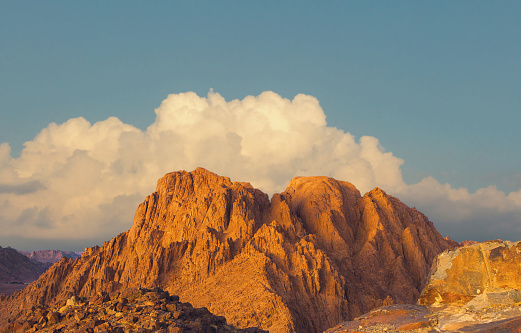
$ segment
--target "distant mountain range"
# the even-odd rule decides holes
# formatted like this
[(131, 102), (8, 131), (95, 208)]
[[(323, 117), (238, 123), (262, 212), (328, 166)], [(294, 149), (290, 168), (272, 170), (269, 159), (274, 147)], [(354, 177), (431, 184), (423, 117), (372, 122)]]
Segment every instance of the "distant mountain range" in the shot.
[(27, 257), (20, 253), (16, 250), (9, 247), (4, 248), (0, 246), (0, 283), (12, 283), (16, 282), (23, 283), (29, 283), (37, 279), (49, 266)]
[(0, 295), (9, 295), (25, 287), (25, 285), (34, 281), (46, 270), (51, 266), (49, 264), (45, 264), (29, 258), (20, 253), (16, 250), (9, 247), (4, 248), (0, 246)]
[(39, 276), (55, 263), (65, 257), (74, 259), (80, 256), (77, 252), (54, 250), (28, 251), (19, 251), (9, 247), (4, 248), (0, 247), (0, 295), (9, 295), (23, 288), (27, 284), (37, 280)]
[(75, 259), (79, 257), (82, 253), (69, 251), (53, 250), (39, 250), (37, 251), (18, 251), (22, 254), (28, 257), (28, 258), (36, 260), (43, 263), (54, 263), (60, 261), (64, 257)]

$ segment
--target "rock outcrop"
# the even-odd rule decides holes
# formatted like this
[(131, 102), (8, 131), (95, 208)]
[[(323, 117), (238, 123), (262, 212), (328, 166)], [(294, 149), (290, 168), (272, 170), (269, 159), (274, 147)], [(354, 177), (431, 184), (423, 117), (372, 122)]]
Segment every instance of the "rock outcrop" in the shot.
[(452, 251), (444, 252), (437, 257), (433, 265), (433, 270), (423, 293), (419, 301), (420, 304), (429, 305), (449, 304), (454, 305), (464, 305), (476, 307), (487, 307), (496, 303), (501, 304), (521, 302), (521, 242), (515, 243), (497, 240), (485, 242), (458, 248)]
[(275, 332), (320, 332), (342, 321), (351, 319), (376, 307), (396, 303), (413, 303), (418, 299), (427, 279), (432, 260), (442, 251), (452, 247), (437, 231), (424, 215), (377, 188), (362, 197), (352, 184), (325, 177), (303, 177), (293, 179), (283, 193), (275, 194), (270, 201), (268, 196), (247, 183), (234, 182), (200, 168), (192, 172), (176, 172), (168, 174), (158, 181), (157, 190), (138, 206), (132, 228), (100, 246), (88, 249), (76, 260), (65, 258), (50, 268), (38, 281), (0, 303), (0, 323), (15, 317), (31, 306), (56, 304), (73, 296), (89, 297), (100, 292), (112, 293), (133, 287), (160, 287), (197, 307), (206, 307), (215, 315), (225, 316), (230, 324), (240, 327), (255, 326)]
[(343, 323), (326, 331), (330, 333), (343, 332), (372, 332), (376, 331), (397, 332), (409, 332), (412, 328), (417, 332), (521, 332), (521, 242), (512, 242), (497, 240), (469, 245), (441, 253), (434, 262), (427, 285), (419, 300), (419, 305), (395, 305), (379, 308), (353, 321)]

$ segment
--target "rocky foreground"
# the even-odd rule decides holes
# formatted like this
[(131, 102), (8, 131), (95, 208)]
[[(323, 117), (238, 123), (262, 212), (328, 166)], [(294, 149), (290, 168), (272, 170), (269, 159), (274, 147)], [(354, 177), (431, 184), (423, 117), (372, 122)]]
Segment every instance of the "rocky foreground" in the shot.
[(444, 252), (436, 258), (427, 284), (417, 305), (394, 305), (378, 308), (352, 321), (343, 323), (326, 331), (330, 333), (351, 332), (463, 332), (521, 332), (521, 242), (490, 241)]
[(169, 295), (169, 293), (158, 288), (150, 289), (133, 288), (111, 294), (101, 292), (88, 299), (74, 296), (64, 302), (58, 303), (55, 307), (35, 306), (7, 326), (2, 332), (45, 332), (54, 333), (67, 332), (86, 333), (93, 332), (116, 333), (150, 332), (169, 333), (198, 332), (204, 333), (209, 332), (215, 333), (236, 332), (260, 333), (267, 332), (256, 328), (240, 329), (227, 325), (226, 318), (213, 315), (205, 308), (193, 308), (190, 303), (179, 303), (179, 297)]
[(63, 258), (28, 287), (11, 296), (0, 298), (0, 327), (17, 318), (34, 306), (57, 306), (73, 296), (89, 298), (101, 292), (112, 293), (135, 287), (151, 288), (157, 286), (198, 307), (205, 307), (217, 315), (226, 317), (230, 324), (242, 328), (254, 326), (273, 332), (321, 332), (343, 321), (350, 320), (382, 305), (416, 302), (427, 280), (432, 261), (439, 253), (455, 246), (454, 242), (443, 239), (426, 216), (377, 188), (362, 196), (352, 184), (326, 177), (298, 177), (293, 179), (283, 193), (275, 194), (272, 198), (247, 183), (235, 182), (200, 168), (192, 172), (181, 171), (168, 174), (158, 181), (156, 190), (137, 209), (132, 227), (99, 247), (86, 249), (82, 256), (74, 260)]

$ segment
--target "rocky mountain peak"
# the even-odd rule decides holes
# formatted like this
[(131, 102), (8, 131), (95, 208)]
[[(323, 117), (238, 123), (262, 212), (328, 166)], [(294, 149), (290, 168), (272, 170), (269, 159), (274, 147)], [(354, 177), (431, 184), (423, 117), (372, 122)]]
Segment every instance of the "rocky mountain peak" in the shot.
[(132, 287), (149, 288), (158, 286), (198, 307), (206, 307), (217, 315), (225, 316), (230, 324), (240, 327), (256, 326), (274, 332), (319, 332), (381, 305), (416, 301), (426, 281), (432, 259), (439, 253), (450, 247), (424, 215), (377, 189), (363, 196), (352, 184), (326, 177), (298, 177), (293, 179), (283, 193), (273, 195), (271, 202), (266, 194), (247, 183), (235, 182), (199, 167), (193, 172), (180, 171), (167, 174), (157, 182), (157, 189), (138, 206), (132, 227), (99, 247), (89, 249), (77, 260), (63, 260), (56, 264), (37, 281), (0, 304), (0, 321), (15, 316), (26, 307), (39, 303), (46, 306), (72, 297), (89, 297), (99, 292), (115, 292)]

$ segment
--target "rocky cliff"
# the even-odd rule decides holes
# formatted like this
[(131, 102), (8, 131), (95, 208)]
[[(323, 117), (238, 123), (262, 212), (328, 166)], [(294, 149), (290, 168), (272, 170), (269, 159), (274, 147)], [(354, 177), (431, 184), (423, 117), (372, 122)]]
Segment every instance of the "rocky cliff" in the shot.
[(156, 190), (137, 209), (132, 228), (100, 246), (88, 249), (76, 260), (64, 258), (28, 287), (0, 303), (0, 317), (3, 322), (35, 304), (49, 305), (75, 296), (88, 297), (101, 291), (115, 292), (131, 287), (160, 287), (197, 307), (206, 307), (213, 313), (226, 317), (230, 324), (240, 327), (255, 326), (275, 332), (318, 332), (379, 306), (400, 302), (411, 303), (417, 300), (424, 285), (433, 259), (442, 251), (453, 246), (444, 240), (424, 215), (377, 188), (362, 197), (352, 184), (325, 177), (305, 177), (293, 179), (283, 193), (275, 194), (270, 201), (268, 196), (247, 183), (238, 183), (200, 168), (192, 172), (176, 172), (168, 174), (158, 181)]

